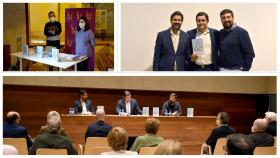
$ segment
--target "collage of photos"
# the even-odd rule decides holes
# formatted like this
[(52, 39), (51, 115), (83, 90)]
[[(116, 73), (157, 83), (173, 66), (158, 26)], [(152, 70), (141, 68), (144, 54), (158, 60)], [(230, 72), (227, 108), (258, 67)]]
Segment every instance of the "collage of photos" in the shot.
[(279, 2), (275, 0), (255, 2), (249, 0), (224, 2), (212, 0), (195, 1), (191, 0), (181, 1), (160, 0), (142, 1), (131, 0), (53, 1), (14, 1), (5, 0), (1, 2), (2, 20), (2, 50), (0, 74), (1, 88), (1, 129), (0, 157), (21, 156), (28, 158), (32, 155), (42, 157), (51, 155), (57, 157), (71, 155), (86, 157), (113, 157), (121, 158), (125, 155), (135, 158), (149, 155), (157, 157), (218, 157), (222, 155), (235, 155), (242, 158), (246, 155), (273, 157), (279, 155), (277, 141), (277, 88), (279, 49), (278, 41), (280, 34), (277, 29), (279, 24)]

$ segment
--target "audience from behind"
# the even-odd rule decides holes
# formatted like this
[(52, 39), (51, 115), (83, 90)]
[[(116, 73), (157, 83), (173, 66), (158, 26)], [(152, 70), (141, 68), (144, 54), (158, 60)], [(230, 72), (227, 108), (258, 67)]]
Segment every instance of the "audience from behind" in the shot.
[(96, 122), (91, 124), (91, 125), (88, 126), (85, 136), (85, 142), (87, 138), (88, 137), (107, 137), (107, 136), (109, 132), (112, 128), (112, 126), (106, 123), (105, 122), (105, 113), (104, 109), (98, 109), (96, 112)]
[(128, 136), (127, 132), (122, 128), (120, 127), (114, 127), (109, 133), (107, 137), (108, 143), (110, 147), (111, 147), (113, 151), (105, 152), (100, 155), (137, 155), (137, 152), (127, 151), (126, 148), (127, 148)]
[(75, 114), (79, 114), (88, 115), (94, 114), (94, 109), (92, 103), (92, 101), (88, 99), (88, 95), (86, 90), (82, 89), (81, 91), (80, 89), (79, 96), (80, 98), (74, 101), (74, 110)]
[(159, 129), (160, 121), (158, 119), (152, 118), (148, 118), (146, 121), (145, 127), (146, 133), (144, 136), (141, 136), (137, 137), (134, 143), (130, 149), (131, 151), (135, 151), (139, 152), (140, 148), (143, 147), (152, 147), (156, 146), (162, 142), (163, 140), (163, 138), (156, 136), (156, 132), (157, 133)]
[(277, 116), (275, 112), (267, 112), (266, 111), (265, 116), (266, 121), (267, 119), (268, 125), (265, 132), (272, 135), (272, 136), (276, 136), (277, 134), (276, 130), (277, 128)]
[(3, 155), (18, 155), (18, 150), (13, 146), (4, 144), (3, 147)]
[(11, 111), (7, 113), (6, 120), (7, 123), (4, 123), (3, 128), (3, 138), (26, 138), (28, 148), (30, 148), (31, 147), (33, 142), (32, 142), (28, 133), (28, 132), (27, 128), (20, 125), (19, 124), (21, 119), (19, 113), (14, 111)]
[(219, 112), (217, 117), (216, 122), (218, 126), (218, 127), (213, 129), (209, 137), (207, 138), (206, 143), (206, 144), (211, 146), (211, 149), (212, 153), (213, 153), (218, 139), (221, 138), (227, 137), (229, 135), (235, 133), (235, 129), (229, 126), (229, 124), (230, 118), (228, 113), (224, 112)]
[(253, 142), (248, 136), (249, 135), (239, 134), (232, 134), (227, 137), (227, 141), (225, 149), (225, 154), (228, 155), (253, 155), (254, 149), (255, 148)]
[(265, 131), (267, 127), (268, 123), (267, 123), (266, 119), (256, 119), (253, 124), (252, 128), (251, 129), (252, 134), (251, 134), (248, 136), (252, 139), (255, 146), (255, 147), (272, 146), (274, 145), (274, 138), (269, 134), (265, 133)]
[[(60, 116), (60, 114), (56, 111), (50, 111), (47, 115), (47, 120), (51, 119), (53, 116), (57, 116), (60, 120), (61, 119)], [(43, 126), (42, 125), (38, 134), (39, 135), (45, 133), (47, 133), (47, 125)], [(64, 129), (65, 128), (61, 128), (58, 133), (60, 135), (68, 137), (67, 136), (67, 135)]]
[(51, 116), (47, 121), (47, 133), (42, 133), (44, 134), (39, 135), (35, 138), (34, 143), (31, 148), (29, 152), (30, 155), (34, 155), (36, 154), (36, 150), (40, 148), (60, 149), (67, 149), (68, 156), (69, 155), (77, 155), (77, 153), (73, 146), (71, 142), (67, 137), (59, 135), (58, 133), (61, 129), (61, 120), (59, 116), (55, 115), (53, 116)]
[(161, 143), (160, 143), (155, 151), (154, 155), (182, 155), (184, 154), (183, 149), (180, 142), (179, 142), (175, 140), (174, 140), (169, 139), (165, 140)]

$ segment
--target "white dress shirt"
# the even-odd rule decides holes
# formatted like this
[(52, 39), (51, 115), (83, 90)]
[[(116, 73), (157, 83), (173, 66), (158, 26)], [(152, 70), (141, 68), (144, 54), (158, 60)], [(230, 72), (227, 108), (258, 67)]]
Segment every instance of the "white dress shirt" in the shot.
[(209, 29), (206, 30), (206, 31), (202, 33), (197, 30), (196, 38), (202, 38), (203, 40), (204, 52), (202, 53), (197, 53), (198, 58), (196, 60), (196, 64), (199, 65), (207, 65), (212, 64), (212, 60), (211, 56), (212, 58), (211, 49), (211, 41)]
[(131, 108), (130, 104), (131, 106), (130, 102), (124, 104), (126, 104), (126, 112), (129, 114), (131, 114), (131, 109), (129, 108)]
[[(175, 54), (176, 54), (178, 48), (180, 35), (180, 29), (177, 33), (176, 35), (172, 30), (173, 29), (170, 29), (171, 37), (172, 41)], [(174, 71), (175, 70), (177, 70), (176, 61), (175, 59)]]

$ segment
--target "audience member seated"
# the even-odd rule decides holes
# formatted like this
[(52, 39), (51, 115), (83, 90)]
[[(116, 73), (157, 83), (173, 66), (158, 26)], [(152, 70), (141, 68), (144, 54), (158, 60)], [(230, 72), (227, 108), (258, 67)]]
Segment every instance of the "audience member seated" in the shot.
[(18, 155), (18, 151), (15, 147), (10, 145), (5, 145), (4, 143), (3, 148), (3, 155)]
[(140, 148), (143, 147), (152, 147), (156, 146), (162, 142), (163, 140), (163, 138), (156, 136), (156, 132), (157, 133), (159, 129), (160, 121), (158, 119), (152, 118), (148, 118), (145, 125), (146, 133), (144, 136), (141, 136), (137, 137), (134, 143), (130, 149), (131, 151), (135, 151), (139, 152)]
[(252, 134), (251, 134), (248, 136), (252, 139), (255, 146), (255, 147), (272, 146), (274, 145), (274, 138), (269, 134), (265, 133), (267, 126), (268, 125), (266, 119), (256, 119), (253, 124), (252, 128), (251, 129)]
[(206, 144), (211, 146), (211, 149), (212, 153), (213, 153), (218, 139), (221, 138), (227, 137), (229, 135), (235, 133), (235, 129), (229, 126), (229, 123), (230, 119), (228, 113), (224, 112), (219, 112), (217, 117), (216, 122), (218, 126), (218, 127), (213, 129), (209, 137), (207, 138), (206, 143)]
[(276, 130), (277, 128), (277, 121), (276, 123), (277, 119), (277, 116), (275, 112), (267, 112), (266, 111), (265, 116), (266, 121), (267, 119), (268, 125), (265, 132), (272, 135), (272, 136), (276, 136), (277, 134)]
[(155, 155), (182, 155), (184, 154), (183, 149), (180, 142), (179, 142), (175, 140), (167, 139), (166, 141), (165, 139), (162, 143), (161, 142), (158, 146), (154, 154)]
[(100, 155), (135, 155), (139, 154), (137, 152), (127, 151), (126, 148), (127, 148), (128, 136), (127, 132), (122, 128), (120, 127), (114, 127), (109, 133), (107, 137), (109, 146), (111, 147), (113, 151), (105, 152)]
[[(60, 116), (58, 112), (54, 111), (50, 111), (47, 116), (47, 120), (48, 120), (53, 116), (58, 116), (60, 120)], [(41, 126), (40, 130), (38, 134), (38, 135), (42, 134), (47, 133), (47, 125), (45, 126)], [(68, 137), (67, 136), (67, 135), (64, 129), (65, 128), (61, 128), (58, 133), (60, 135)]]
[(107, 136), (109, 132), (112, 128), (112, 126), (106, 123), (105, 122), (105, 111), (102, 109), (98, 109), (96, 112), (96, 119), (97, 121), (88, 126), (85, 136), (85, 142), (88, 136), (89, 137), (107, 137)]
[(7, 123), (4, 123), (3, 128), (3, 138), (26, 138), (27, 142), (28, 149), (29, 148), (31, 147), (33, 142), (32, 142), (28, 133), (27, 128), (20, 125), (19, 124), (21, 119), (19, 113), (15, 112), (16, 111), (12, 111), (7, 113), (6, 120)]
[(59, 135), (58, 133), (61, 129), (61, 122), (60, 117), (55, 115), (56, 116), (50, 116), (52, 117), (47, 120), (47, 133), (42, 134), (37, 136), (34, 141), (34, 143), (31, 148), (29, 152), (30, 155), (34, 155), (36, 154), (36, 150), (40, 148), (60, 149), (67, 149), (67, 154), (70, 155), (77, 155), (77, 153), (73, 146), (71, 142), (67, 137)]
[(89, 115), (94, 114), (94, 109), (92, 103), (92, 101), (88, 99), (88, 95), (86, 90), (82, 89), (83, 90), (80, 90), (79, 96), (80, 98), (74, 101), (74, 110), (75, 114), (80, 114)]
[(225, 149), (225, 154), (228, 155), (253, 155), (254, 149), (255, 148), (253, 142), (248, 136), (249, 135), (239, 134), (232, 134), (227, 137), (227, 143)]

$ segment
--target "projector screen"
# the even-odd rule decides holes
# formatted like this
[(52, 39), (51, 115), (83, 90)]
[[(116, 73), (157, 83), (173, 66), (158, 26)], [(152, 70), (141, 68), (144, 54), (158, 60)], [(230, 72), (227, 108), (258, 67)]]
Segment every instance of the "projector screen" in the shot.
[(187, 31), (196, 28), (195, 16), (198, 12), (203, 11), (209, 15), (209, 22), (208, 26), (218, 30), (222, 29), (222, 25), (220, 19), (220, 11), (227, 8), (232, 10), (234, 14), (235, 23), (239, 26), (247, 30), (250, 36), (255, 52), (255, 56), (252, 66), (251, 71), (276, 71), (276, 39), (277, 7), (276, 3), (197, 3), (162, 3), (164, 4), (156, 3), (122, 3), (121, 8), (121, 71), (151, 71), (153, 59), (155, 42), (156, 38), (158, 32), (168, 29), (170, 26), (170, 15), (175, 11), (181, 11), (185, 17), (181, 28), (183, 31)]

